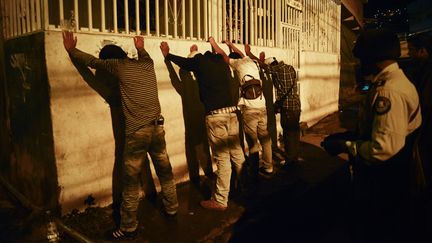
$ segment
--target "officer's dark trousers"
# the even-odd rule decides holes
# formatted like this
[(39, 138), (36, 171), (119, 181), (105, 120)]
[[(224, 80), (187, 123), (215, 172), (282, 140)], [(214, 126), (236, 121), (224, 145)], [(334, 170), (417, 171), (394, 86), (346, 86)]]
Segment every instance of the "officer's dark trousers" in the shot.
[(367, 165), (360, 162), (354, 163), (353, 200), (353, 234), (355, 242), (375, 242), (380, 243), (395, 242), (399, 243), (408, 242), (409, 226), (410, 175), (410, 156), (412, 149), (409, 137), (407, 140), (408, 144), (397, 154), (389, 160), (376, 165)]
[(281, 112), (281, 118), (280, 122), (283, 129), (283, 139), (285, 152), (285, 156), (286, 162), (289, 162), (297, 160), (299, 155), (300, 137), (300, 123), (299, 125), (300, 117), (300, 111), (294, 111), (283, 108)]

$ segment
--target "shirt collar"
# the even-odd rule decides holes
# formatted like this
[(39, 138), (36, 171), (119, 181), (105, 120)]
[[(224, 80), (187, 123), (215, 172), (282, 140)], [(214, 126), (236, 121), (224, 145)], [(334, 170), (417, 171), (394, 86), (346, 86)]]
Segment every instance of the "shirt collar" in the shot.
[(374, 83), (380, 80), (385, 80), (388, 74), (395, 71), (399, 69), (399, 66), (397, 62), (396, 62), (389, 65), (382, 70), (372, 79), (372, 83)]
[(283, 61), (279, 61), (276, 65), (270, 65), (271, 69), (277, 71), (275, 70), (279, 70), (284, 64), (284, 62)]

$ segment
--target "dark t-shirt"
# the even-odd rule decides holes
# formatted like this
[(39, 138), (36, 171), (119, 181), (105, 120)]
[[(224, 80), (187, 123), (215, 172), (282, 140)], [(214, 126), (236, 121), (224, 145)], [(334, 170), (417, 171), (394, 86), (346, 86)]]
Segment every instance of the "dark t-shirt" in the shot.
[(229, 67), (220, 54), (214, 54), (208, 51), (204, 55), (200, 54), (195, 55), (193, 58), (185, 58), (171, 54), (167, 55), (166, 59), (175, 63), (181, 68), (195, 73), (199, 86), (200, 98), (204, 105), (206, 112), (225, 107), (235, 106), (237, 102), (233, 98), (231, 94), (231, 72)]

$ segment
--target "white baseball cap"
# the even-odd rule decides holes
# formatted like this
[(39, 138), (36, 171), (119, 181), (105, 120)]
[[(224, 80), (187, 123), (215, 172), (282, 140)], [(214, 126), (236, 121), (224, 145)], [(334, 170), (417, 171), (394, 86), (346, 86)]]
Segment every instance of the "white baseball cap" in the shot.
[(270, 58), (266, 58), (264, 61), (264, 62), (266, 65), (270, 65), (274, 62), (278, 62), (277, 61), (275, 57), (268, 57)]

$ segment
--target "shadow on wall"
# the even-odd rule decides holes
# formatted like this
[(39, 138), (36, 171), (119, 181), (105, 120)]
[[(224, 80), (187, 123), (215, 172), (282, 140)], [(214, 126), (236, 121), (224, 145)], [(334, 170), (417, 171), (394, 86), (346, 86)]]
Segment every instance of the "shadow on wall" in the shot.
[(184, 122), (185, 132), (185, 148), (187, 164), (189, 173), (189, 177), (192, 182), (199, 182), (199, 170), (200, 166), (206, 176), (210, 176), (213, 173), (212, 164), (207, 135), (205, 117), (205, 111), (204, 106), (200, 100), (198, 83), (193, 77), (191, 72), (181, 69), (180, 68), (178, 76), (171, 62), (166, 60), (165, 61), (168, 70), (172, 85), (175, 89), (177, 93), (181, 96)]
[(273, 102), (274, 98), (273, 91), (273, 86), (272, 79), (269, 77), (264, 73), (263, 69), (260, 69), (260, 78), (262, 81), (263, 94), (265, 98), (266, 103), (267, 119), (267, 129), (270, 135), (272, 142), (272, 149), (274, 150), (276, 149), (278, 144), (277, 135), (276, 120), (276, 116), (274, 110)]

